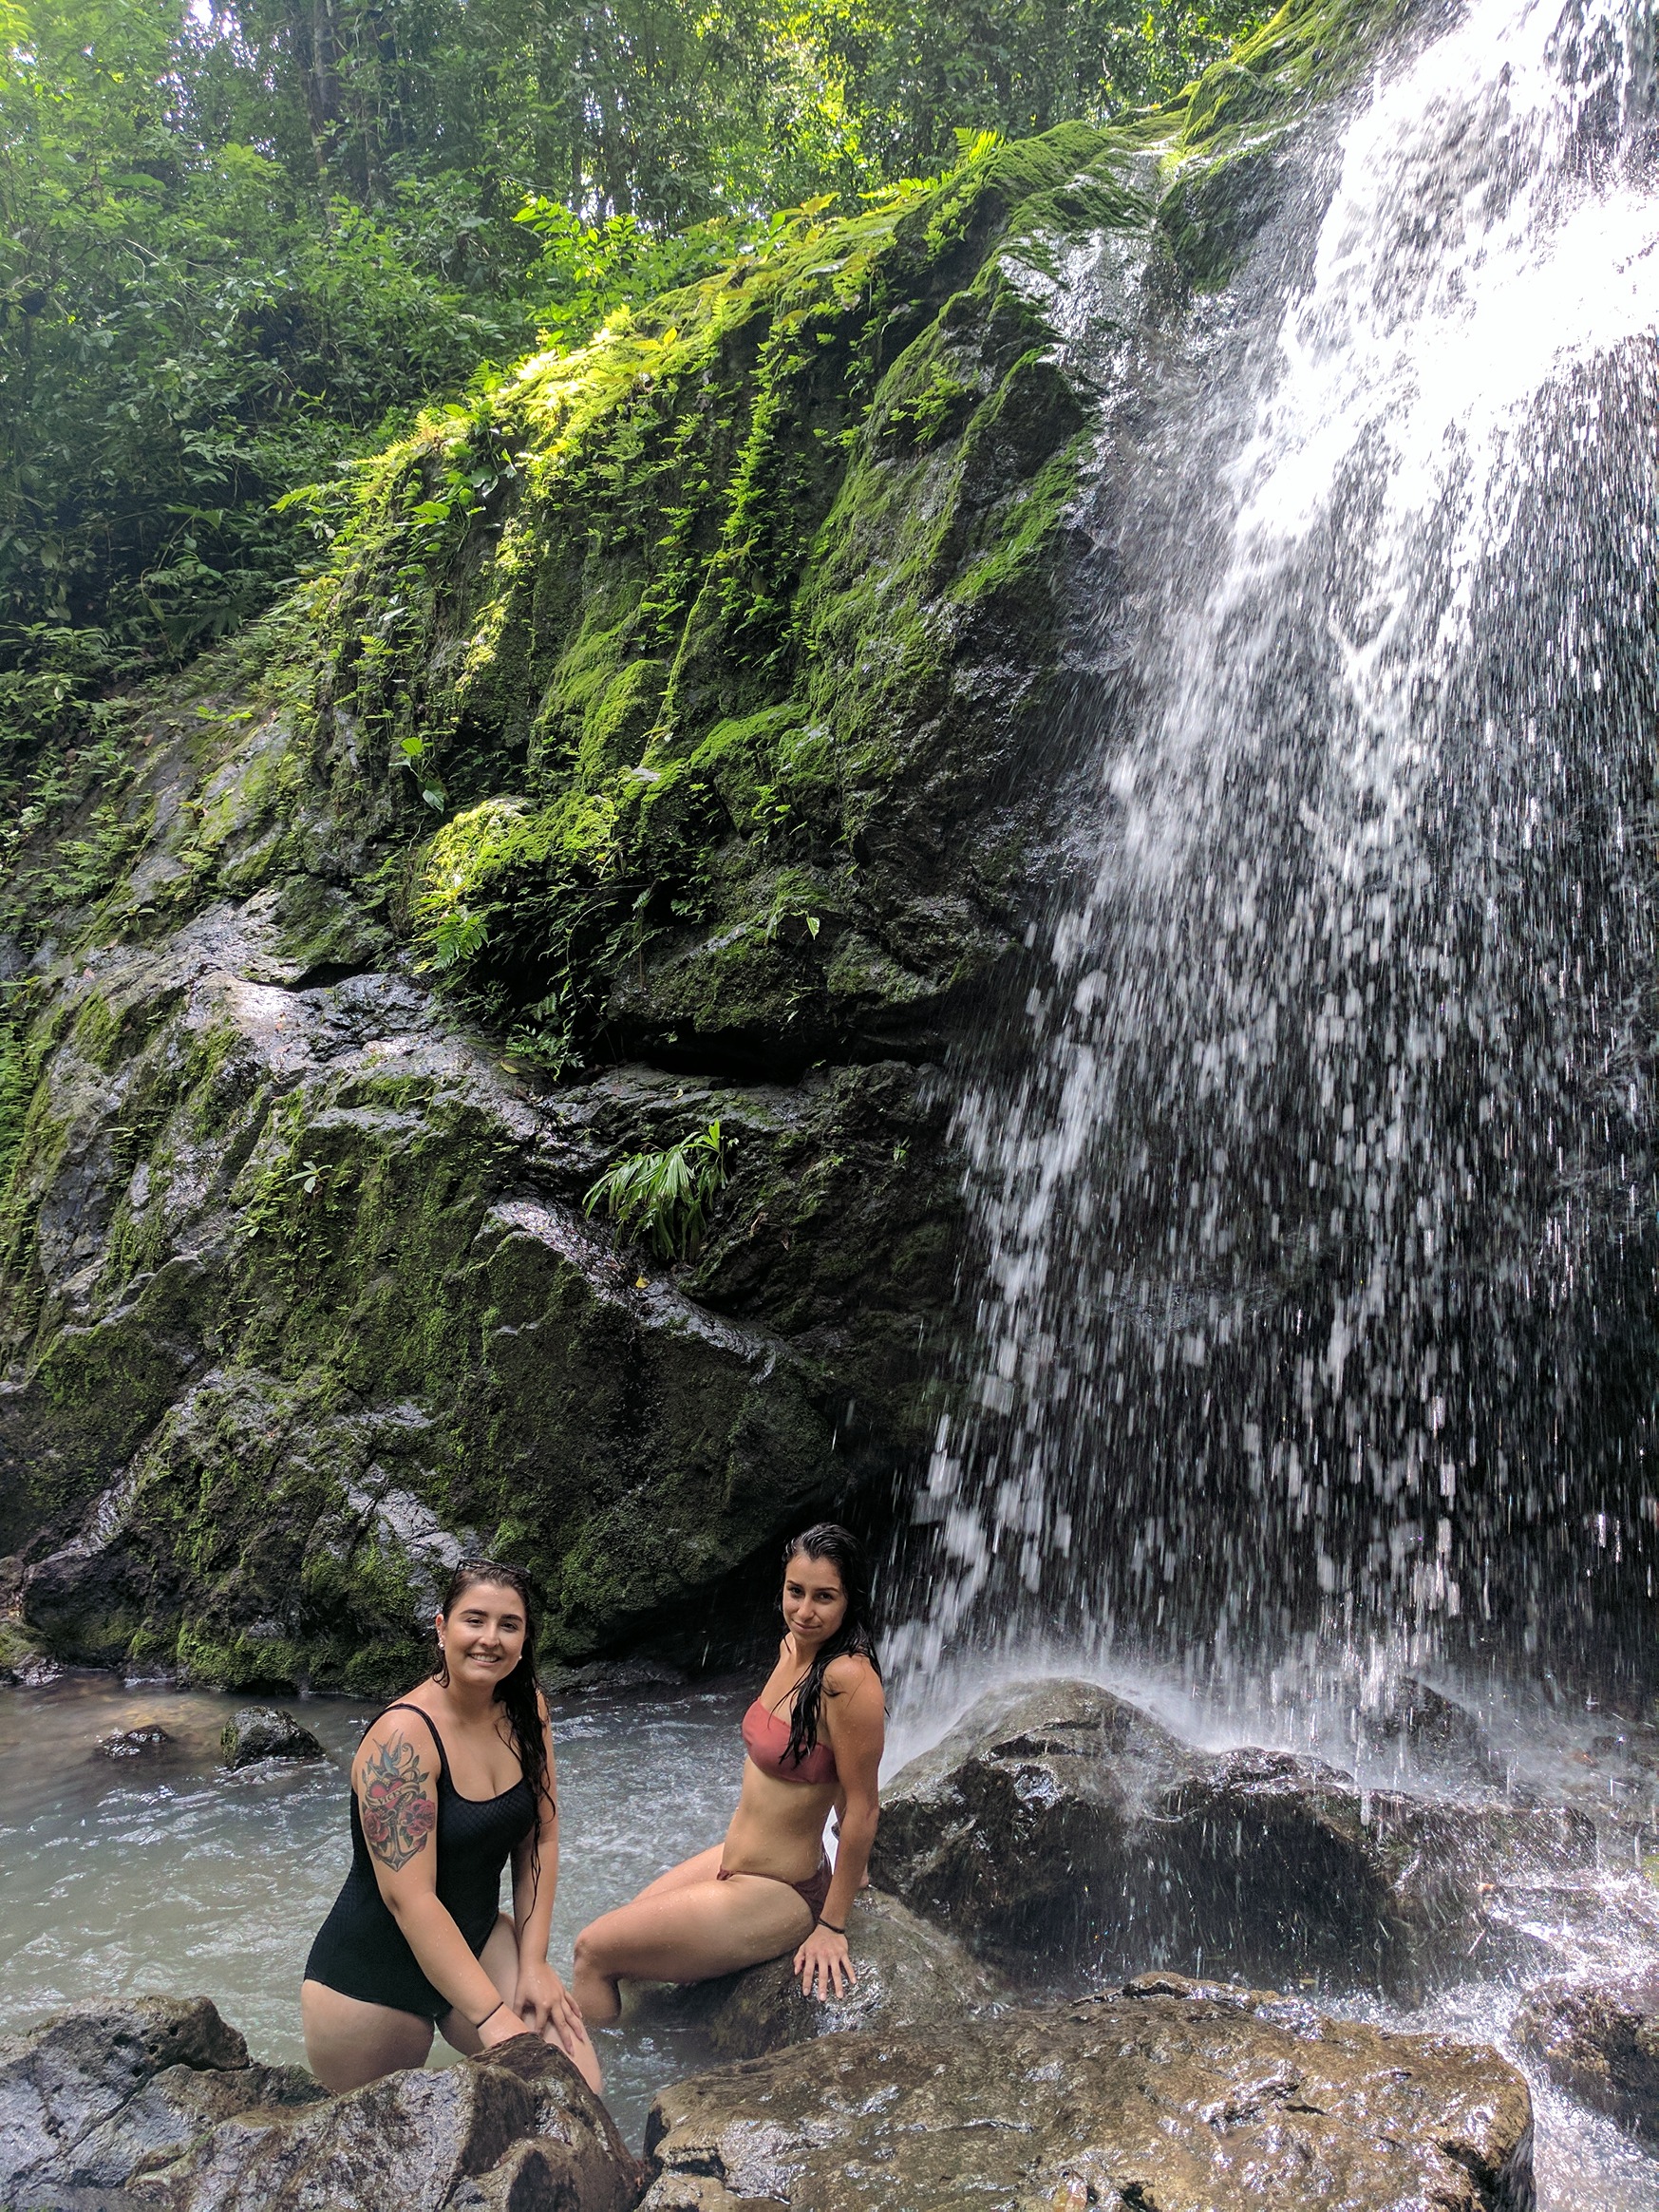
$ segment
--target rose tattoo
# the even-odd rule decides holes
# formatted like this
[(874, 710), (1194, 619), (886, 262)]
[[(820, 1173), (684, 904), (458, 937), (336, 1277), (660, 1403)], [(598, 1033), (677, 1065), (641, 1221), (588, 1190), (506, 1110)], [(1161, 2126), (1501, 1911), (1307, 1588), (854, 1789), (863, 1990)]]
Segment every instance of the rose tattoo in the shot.
[(401, 1869), (422, 1850), (437, 1821), (436, 1805), (426, 1790), (425, 1777), (415, 1748), (399, 1733), (374, 1751), (364, 1768), (359, 1787), (360, 1819), (365, 1838), (373, 1855), (392, 1872)]

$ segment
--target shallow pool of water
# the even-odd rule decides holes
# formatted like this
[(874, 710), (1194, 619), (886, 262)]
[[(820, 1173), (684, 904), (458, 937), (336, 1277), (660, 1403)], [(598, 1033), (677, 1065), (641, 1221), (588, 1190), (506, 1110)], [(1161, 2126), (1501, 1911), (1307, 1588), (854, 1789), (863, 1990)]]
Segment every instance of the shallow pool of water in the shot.
[[(75, 1676), (43, 1690), (0, 1692), (0, 2026), (20, 2028), (58, 2009), (144, 1990), (210, 1995), (263, 2060), (303, 2060), (297, 1995), (306, 1953), (348, 1864), (348, 1763), (371, 1707), (317, 1699), (294, 1707), (330, 1750), (329, 1764), (227, 1774), (218, 1767), (218, 1734), (237, 1699)], [(575, 1930), (679, 1859), (720, 1840), (735, 1800), (742, 1762), (737, 1725), (751, 1687), (743, 1682), (655, 1694), (569, 1699), (555, 1714), (564, 1846), (551, 1955), (565, 1973)], [(1541, 1972), (1659, 1972), (1659, 1894), (1638, 1862), (1651, 1841), (1658, 1752), (1623, 1747), (1595, 1715), (1518, 1715), (1491, 1705), (1481, 1712), (1491, 1741), (1509, 1740), (1536, 1795), (1598, 1811), (1605, 1830), (1602, 1867), (1544, 1884), (1521, 1907), (1534, 1919)], [(1659, 2164), (1534, 2073), (1540, 2212), (1659, 2212)], [(1282, 1740), (1343, 1763), (1338, 1703), (1321, 1718), (1312, 1699), (1234, 1713), (1149, 1678), (1115, 1682), (1196, 1741)], [(693, 2032), (637, 2022), (598, 2033), (609, 2103), (636, 2147), (653, 2091), (713, 2062)], [(1414, 2013), (1353, 1999), (1331, 2009), (1507, 2047), (1508, 2026), (1525, 1992), (1517, 1979), (1462, 1983)], [(1473, 1788), (1458, 1772), (1402, 1768), (1394, 1750), (1364, 1777), (1374, 1786)], [(157, 1751), (113, 1761), (98, 1750), (102, 1738), (156, 1722), (174, 1739)], [(895, 1727), (895, 1755), (909, 1756), (951, 1716), (943, 1712)]]
[[(117, 1683), (104, 1676), (72, 1676), (45, 1689), (0, 1692), (0, 2029), (23, 2027), (56, 2010), (141, 1991), (210, 1995), (261, 2060), (304, 2061), (297, 2000), (305, 1957), (349, 1864), (347, 1767), (372, 1706), (322, 1698), (292, 1707), (330, 1750), (330, 1763), (224, 1773), (218, 1767), (218, 1733), (241, 1699)], [(676, 1861), (721, 1839), (736, 1798), (743, 1756), (737, 1730), (745, 1690), (720, 1686), (672, 1695), (575, 1700), (555, 1719), (563, 1848), (551, 1956), (565, 1974), (575, 1931)], [(636, 2146), (654, 2089), (710, 2062), (705, 2046), (688, 2032), (627, 2027), (600, 2033), (609, 2102)], [(98, 1749), (104, 1737), (158, 1722), (174, 1740), (137, 1756), (112, 1759)]]

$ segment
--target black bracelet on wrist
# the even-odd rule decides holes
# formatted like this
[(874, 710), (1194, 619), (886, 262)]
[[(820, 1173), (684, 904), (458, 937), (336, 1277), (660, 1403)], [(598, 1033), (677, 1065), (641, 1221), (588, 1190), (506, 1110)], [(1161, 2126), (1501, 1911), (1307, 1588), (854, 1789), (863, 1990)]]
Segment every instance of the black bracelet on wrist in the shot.
[(501, 2009), (506, 2000), (499, 2000), (497, 2005), (479, 2020), (473, 2023), (476, 2032)]
[(839, 1927), (820, 1917), (818, 1925), (845, 1938), (846, 1931), (844, 1927)]

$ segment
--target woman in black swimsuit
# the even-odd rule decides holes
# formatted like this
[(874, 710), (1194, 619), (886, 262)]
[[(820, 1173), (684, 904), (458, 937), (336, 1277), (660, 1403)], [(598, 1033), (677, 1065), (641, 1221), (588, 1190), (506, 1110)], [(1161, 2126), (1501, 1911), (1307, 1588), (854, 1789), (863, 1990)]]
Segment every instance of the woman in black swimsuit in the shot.
[[(745, 1760), (740, 1800), (724, 1842), (659, 1876), (635, 1900), (592, 1923), (576, 1938), (573, 1990), (589, 2023), (613, 2022), (620, 2013), (619, 1977), (693, 1982), (791, 1953), (803, 1992), (829, 1997), (857, 1983), (846, 1942), (847, 1914), (863, 1878), (878, 1818), (877, 1777), (884, 1739), (884, 1702), (872, 1626), (868, 1571), (858, 1540), (836, 1524), (819, 1524), (785, 1547), (782, 1604), (785, 1629), (776, 1664), (742, 1723)], [(833, 1876), (823, 1854), (823, 1831), (832, 1810), (839, 1818), (838, 1852)]]
[[(596, 2090), (599, 2064), (578, 2011), (546, 1958), (559, 1853), (553, 1748), (544, 1701), (537, 1688), (529, 1588), (518, 1569), (473, 1560), (456, 1569), (436, 1622), (441, 1662), (432, 1676), (381, 1714), (366, 1732), (352, 1765), (352, 1867), (306, 1962), (302, 2012), (308, 2058), (318, 2080), (337, 2093), (426, 2060), (436, 2024), (455, 2049), (468, 2054), (532, 2032), (563, 2050)], [(513, 1917), (499, 1913), (500, 1876), (512, 1859)]]

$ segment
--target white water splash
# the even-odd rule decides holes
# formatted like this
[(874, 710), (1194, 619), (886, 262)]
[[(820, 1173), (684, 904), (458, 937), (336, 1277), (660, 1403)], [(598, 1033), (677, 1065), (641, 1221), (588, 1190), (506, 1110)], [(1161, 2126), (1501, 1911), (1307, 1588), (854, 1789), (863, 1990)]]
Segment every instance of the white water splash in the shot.
[(932, 1534), (924, 1612), (902, 1640), (911, 1673), (1056, 1634), (1074, 1650), (1201, 1643), (1217, 1663), (1305, 1635), (1354, 1652), (1508, 1636), (1518, 1651), (1618, 1643), (1612, 1615), (1647, 1576), (1646, 1391), (1625, 1390), (1638, 1299), (1652, 1282), (1649, 1075), (1650, 911), (1659, 201), (1648, 180), (1652, 66), (1645, 16), (1485, 0), (1379, 83), (1348, 127), (1309, 282), (1286, 301), (1255, 404), (1226, 465), (1180, 482), (1141, 655), (1151, 709), (1101, 723), (1099, 874), (1052, 926), (1052, 988), (1033, 994), (1024, 1077), (970, 1089), (959, 1109), (983, 1277), (971, 1412), (944, 1423), (915, 1520)]

